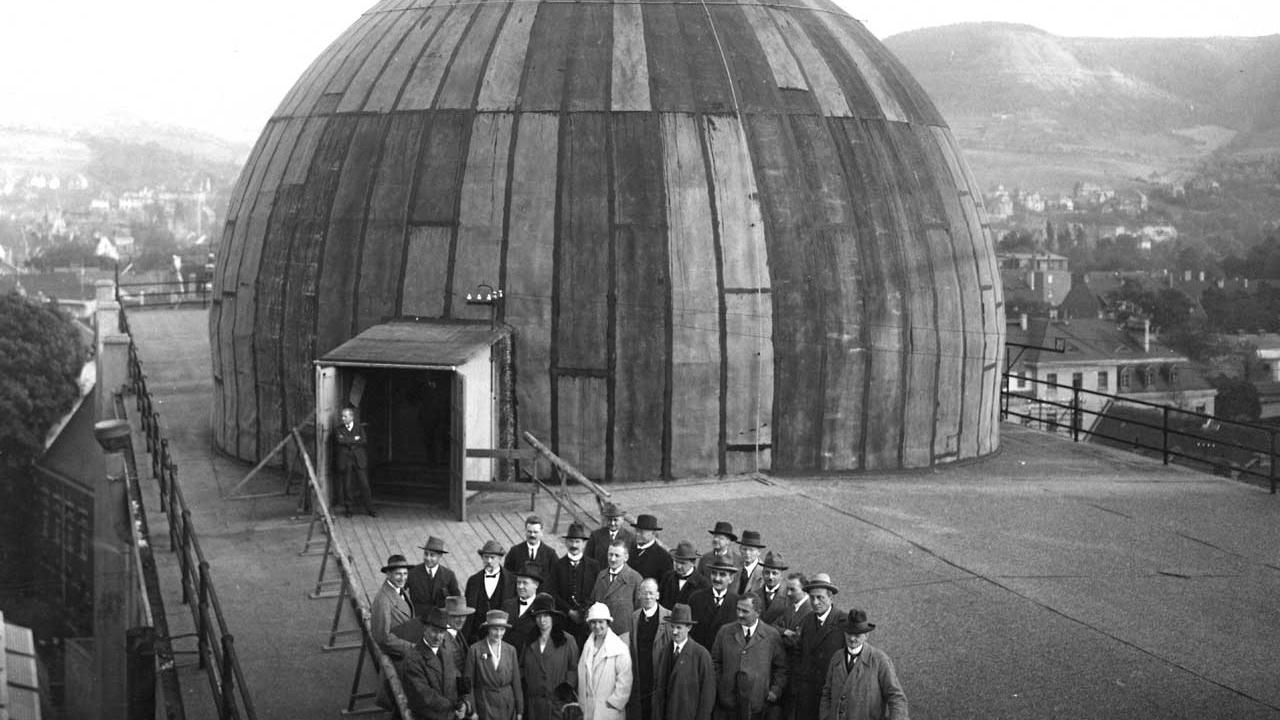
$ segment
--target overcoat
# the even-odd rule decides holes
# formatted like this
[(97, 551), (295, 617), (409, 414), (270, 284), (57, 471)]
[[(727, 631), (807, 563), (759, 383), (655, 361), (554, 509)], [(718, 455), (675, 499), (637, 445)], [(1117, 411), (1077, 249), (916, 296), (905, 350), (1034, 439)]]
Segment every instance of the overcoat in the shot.
[(621, 540), (629, 547), (634, 543), (634, 532), (625, 527), (621, 527), (613, 538), (610, 537), (608, 527), (604, 526), (595, 530), (590, 535), (584, 553), (588, 557), (594, 559), (602, 569), (608, 567), (607, 554), (609, 545), (615, 540)]
[(424, 564), (420, 563), (409, 570), (407, 584), (416, 617), (425, 617), (430, 609), (443, 607), (447, 596), (457, 596), (462, 594), (456, 575), (452, 570), (442, 565), (437, 566), (434, 578), (427, 572)]
[(395, 662), (400, 662), (413, 651), (414, 643), (399, 636), (392, 631), (414, 619), (413, 610), (399, 592), (385, 581), (380, 587), (370, 607), (370, 635), (379, 646)]
[(665, 574), (673, 569), (673, 561), (669, 551), (657, 540), (643, 550), (639, 550), (633, 538), (629, 548), (629, 555), (627, 563), (641, 575), (642, 579), (653, 579), (659, 582)]
[(525, 684), (526, 701), (525, 705), (526, 711), (525, 720), (558, 720), (562, 716), (554, 694), (555, 688), (565, 682), (576, 689), (578, 683), (577, 668), (579, 651), (576, 640), (567, 632), (563, 636), (564, 643), (557, 646), (554, 641), (548, 641), (545, 650), (539, 648), (539, 636), (535, 635), (525, 648), (521, 660), (522, 677)]
[(512, 720), (519, 713), (523, 713), (523, 692), (517, 650), (504, 640), (501, 644), (498, 668), (494, 667), (490, 654), (491, 650), (487, 640), (482, 640), (471, 645), (465, 667), (465, 675), (471, 682), (474, 708), (480, 720)]
[(451, 717), (459, 699), (457, 692), (457, 681), (460, 665), (456, 657), (457, 648), (455, 644), (447, 640), (441, 643), (439, 655), (431, 651), (425, 643), (420, 641), (404, 661), (402, 673), (402, 684), (411, 711), (415, 718), (429, 719)]
[(884, 652), (864, 642), (862, 652), (851, 672), (845, 673), (845, 651), (836, 652), (830, 660), (826, 681), (821, 692), (819, 720), (908, 720), (907, 700), (900, 685), (892, 662)]
[(670, 615), (670, 611), (658, 605), (656, 609), (658, 627), (653, 640), (645, 653), (638, 645), (638, 632), (636, 631), (644, 611), (638, 608), (632, 613), (631, 630), (628, 636), (627, 643), (632, 664), (633, 674), (632, 692), (629, 701), (629, 717), (639, 717), (641, 704), (647, 695), (651, 697), (654, 691), (653, 658), (656, 648), (671, 641), (670, 627), (664, 620)]
[(730, 590), (724, 597), (721, 606), (717, 608), (714, 602), (714, 595), (711, 588), (707, 587), (693, 593), (689, 600), (692, 617), (698, 623), (690, 630), (690, 636), (706, 648), (711, 648), (721, 626), (736, 621), (736, 608), (738, 596)]
[(768, 694), (772, 692), (776, 698), (780, 698), (787, 684), (788, 670), (786, 655), (777, 630), (764, 622), (757, 622), (754, 632), (749, 641), (744, 638), (743, 627), (739, 623), (725, 624), (718, 632), (711, 653), (717, 677), (717, 706), (730, 712), (739, 708), (742, 701), (749, 703), (749, 715), (754, 716), (764, 711)]
[(785, 610), (790, 603), (786, 596), (785, 586), (780, 584), (771, 597), (762, 585), (756, 592), (764, 602), (764, 609), (761, 613), (761, 619), (771, 625), (777, 626), (775, 621)]
[[(701, 556), (696, 567), (695, 571), (701, 574), (710, 581), (710, 573), (709, 566), (717, 561), (721, 561), (740, 569), (741, 569), (743, 564), (741, 555), (733, 547), (729, 547), (723, 557), (716, 556), (714, 551), (709, 551)], [(732, 582), (735, 583), (741, 578), (735, 576)], [(731, 584), (731, 589), (736, 590), (736, 585)]]
[(797, 718), (818, 718), (820, 697), (831, 657), (834, 653), (844, 647), (845, 640), (842, 628), (845, 624), (846, 613), (833, 607), (829, 612), (825, 621), (819, 626), (817, 614), (812, 612), (801, 621), (799, 645), (793, 666), (792, 682)]
[(582, 707), (584, 720), (624, 720), (626, 713), (626, 706), (630, 695), (633, 678), (630, 657), (627, 646), (613, 631), (609, 630), (601, 647), (596, 649), (594, 637), (589, 637), (582, 648), (578, 665), (578, 685), (579, 701)]
[[(760, 591), (763, 586), (763, 567), (758, 561), (748, 575), (745, 569), (745, 564), (734, 581), (738, 584), (734, 586), (740, 596), (752, 593), (760, 594)], [(745, 589), (742, 584), (744, 574), (747, 576)]]
[(716, 675), (709, 651), (690, 638), (682, 648), (679, 656), (672, 662), (670, 658), (675, 649), (673, 641), (655, 648), (654, 666), (655, 686), (652, 720), (710, 720), (714, 706), (716, 694)]
[(554, 565), (558, 557), (556, 551), (545, 542), (540, 543), (536, 552), (531, 555), (527, 542), (512, 547), (505, 556), (503, 566), (506, 570), (514, 574), (523, 570), (526, 564), (531, 562), (539, 566), (544, 580), (550, 576)]
[(527, 609), (524, 614), (520, 616), (520, 602), (518, 596), (507, 600), (502, 607), (508, 614), (511, 627), (507, 630), (504, 640), (517, 648), (522, 657), (528, 641), (539, 634), (534, 614)]
[(612, 619), (611, 629), (620, 636), (630, 631), (633, 612), (636, 606), (636, 594), (643, 579), (635, 570), (624, 564), (619, 571), (617, 577), (611, 582), (608, 567), (602, 569), (597, 575), (592, 594), (592, 602), (604, 603), (609, 608)]
[(694, 569), (686, 580), (682, 588), (679, 583), (680, 578), (674, 570), (664, 575), (659, 582), (660, 598), (658, 602), (670, 610), (676, 603), (688, 604), (690, 596), (696, 591), (709, 586), (710, 584), (706, 577)]

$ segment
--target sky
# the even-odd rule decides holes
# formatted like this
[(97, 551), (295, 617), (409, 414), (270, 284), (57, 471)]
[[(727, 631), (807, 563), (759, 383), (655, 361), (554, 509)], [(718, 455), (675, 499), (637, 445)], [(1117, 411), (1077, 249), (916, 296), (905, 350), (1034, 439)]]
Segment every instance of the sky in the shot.
[[(0, 124), (89, 126), (118, 117), (193, 128), (239, 143), (252, 144), (278, 103), (311, 61), (371, 4), (370, 0), (65, 0), (4, 0), (0, 19)], [(880, 39), (911, 29), (963, 22), (995, 21), (1025, 23), (1062, 36), (1155, 37), (1253, 36), (1280, 33), (1280, 2), (1252, 0), (1193, 2), (1186, 0), (1078, 0), (1065, 4), (1034, 0), (959, 2), (955, 0), (897, 0), (869, 3), (835, 0)]]

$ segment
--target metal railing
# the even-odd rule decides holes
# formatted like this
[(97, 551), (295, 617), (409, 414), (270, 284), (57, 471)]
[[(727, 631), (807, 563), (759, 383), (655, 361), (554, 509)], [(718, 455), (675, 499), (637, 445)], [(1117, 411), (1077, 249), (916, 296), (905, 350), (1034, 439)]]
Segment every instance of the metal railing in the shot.
[(1164, 465), (1172, 462), (1210, 471), (1231, 473), (1269, 483), (1271, 495), (1277, 493), (1277, 481), (1280, 476), (1280, 428), (1226, 420), (1200, 412), (1109, 393), (1055, 383), (1006, 372), (1001, 393), (1001, 419), (1018, 418), (1025, 424), (1056, 432), (1066, 432), (1075, 443), (1084, 440), (1104, 443), (1112, 446), (1158, 453)]
[(122, 302), (119, 313), (119, 330), (129, 337), (128, 356), (128, 388), (134, 395), (147, 450), (150, 456), (153, 477), (158, 481), (161, 511), (168, 517), (169, 550), (177, 554), (182, 586), (182, 602), (190, 608), (195, 626), (198, 668), (206, 671), (219, 720), (256, 720), (257, 716), (234, 645), (234, 637), (230, 632), (211, 577), (209, 565), (192, 522), (192, 516), (177, 479), (177, 466), (169, 450), (169, 440), (162, 435), (159, 416), (155, 410)]
[(184, 281), (117, 283), (116, 287), (117, 299), (121, 306), (168, 308), (185, 305), (196, 305), (207, 308), (212, 298), (211, 283), (194, 280)]

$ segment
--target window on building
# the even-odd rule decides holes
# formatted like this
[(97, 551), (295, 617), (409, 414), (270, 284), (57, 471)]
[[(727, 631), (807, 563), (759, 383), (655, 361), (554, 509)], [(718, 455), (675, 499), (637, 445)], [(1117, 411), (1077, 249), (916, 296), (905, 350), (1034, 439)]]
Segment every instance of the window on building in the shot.
[(1199, 414), (1206, 414), (1206, 404), (1201, 403), (1195, 406), (1195, 412)]
[(1099, 371), (1097, 375), (1097, 387), (1099, 391), (1105, 391), (1109, 390), (1109, 376), (1107, 371)]
[(1083, 387), (1083, 372), (1076, 372), (1072, 374), (1072, 388), (1079, 388)]
[(1122, 369), (1119, 373), (1118, 385), (1121, 390), (1125, 390), (1129, 388), (1130, 382), (1130, 375), (1128, 369)]
[(1026, 389), (1028, 386), (1028, 377), (1024, 374), (1017, 374), (1017, 389)]
[(1048, 373), (1046, 376), (1046, 382), (1050, 385), (1049, 389), (1051, 392), (1055, 390), (1052, 386), (1056, 385), (1058, 381), (1058, 377), (1056, 373)]

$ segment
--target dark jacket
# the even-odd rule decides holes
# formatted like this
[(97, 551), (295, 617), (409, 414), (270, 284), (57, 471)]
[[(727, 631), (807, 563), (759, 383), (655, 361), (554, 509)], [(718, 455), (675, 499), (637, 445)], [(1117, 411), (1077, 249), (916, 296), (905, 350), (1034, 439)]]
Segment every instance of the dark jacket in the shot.
[(845, 646), (844, 632), (840, 629), (844, 624), (846, 613), (834, 608), (829, 613), (824, 624), (819, 628), (817, 614), (812, 612), (801, 621), (799, 645), (792, 674), (792, 681), (796, 706), (796, 717), (818, 718), (819, 712), (819, 703), (831, 656)]
[(464, 594), (467, 605), (475, 609), (474, 613), (469, 617), (463, 629), (468, 646), (484, 635), (479, 625), (484, 622), (487, 611), (493, 609), (502, 609), (504, 601), (515, 597), (514, 580), (513, 575), (500, 568), (497, 587), (492, 598), (485, 595), (484, 576), (483, 569), (467, 578)]
[(538, 646), (539, 635), (535, 634), (523, 651), (521, 659), (521, 672), (526, 691), (526, 720), (551, 720), (560, 716), (555, 710), (555, 688), (565, 682), (576, 689), (578, 678), (577, 674), (578, 648), (576, 641), (571, 635), (561, 633), (562, 643), (557, 645), (553, 631), (553, 638), (542, 652)]
[(345, 471), (350, 466), (361, 468), (368, 468), (367, 453), (368, 438), (363, 424), (357, 421), (353, 426), (353, 430), (348, 430), (343, 423), (338, 422), (334, 432), (336, 447), (336, 463), (338, 471)]
[(672, 663), (671, 656), (675, 647), (671, 642), (655, 647), (654, 660), (655, 685), (652, 718), (647, 720), (709, 720), (715, 703), (716, 691), (716, 680), (713, 662), (708, 651), (694, 640), (690, 638), (683, 647), (679, 656)]
[(429, 575), (423, 563), (409, 569), (407, 584), (416, 617), (424, 617), (430, 609), (443, 607), (447, 596), (462, 595), (455, 573), (443, 565), (437, 565), (434, 579)]
[(739, 597), (731, 591), (727, 592), (720, 607), (716, 609), (712, 589), (708, 587), (693, 593), (689, 601), (692, 617), (698, 623), (690, 630), (690, 636), (705, 647), (711, 647), (719, 630), (724, 624), (736, 622), (736, 605)]
[[(607, 557), (607, 551), (611, 541), (607, 526), (596, 529), (590, 534), (584, 554), (597, 562), (602, 570), (608, 566)], [(634, 533), (625, 527), (620, 527), (614, 539), (623, 541), (629, 549), (634, 541)]]
[(563, 612), (575, 610), (585, 613), (591, 602), (591, 594), (601, 567), (596, 561), (584, 554), (577, 568), (572, 568), (570, 559), (566, 556), (558, 558), (553, 566), (547, 590), (556, 600), (557, 608)]
[(768, 694), (772, 693), (780, 699), (787, 684), (788, 670), (785, 651), (777, 630), (760, 620), (748, 642), (744, 637), (742, 626), (736, 622), (722, 626), (718, 632), (711, 653), (717, 676), (717, 706), (727, 710), (736, 710), (744, 703), (748, 704), (750, 716), (754, 716), (764, 711)]
[(425, 719), (450, 717), (459, 700), (457, 689), (457, 680), (460, 666), (455, 656), (457, 647), (451, 642), (442, 643), (438, 657), (421, 639), (405, 660), (401, 671), (403, 687), (409, 707), (415, 718)]
[(527, 642), (539, 633), (534, 615), (527, 610), (523, 616), (519, 615), (520, 605), (518, 595), (505, 601), (502, 607), (508, 614), (511, 626), (507, 631), (503, 640), (516, 647), (518, 652), (523, 654)]
[(532, 562), (538, 565), (542, 573), (543, 578), (549, 578), (557, 558), (556, 551), (543, 541), (539, 546), (535, 556), (530, 557), (528, 543), (522, 543), (511, 548), (504, 558), (503, 567), (511, 573), (522, 571), (527, 563)]
[(698, 572), (695, 567), (686, 581), (683, 588), (679, 588), (679, 578), (673, 570), (662, 577), (659, 582), (660, 604), (669, 609), (678, 603), (688, 604), (690, 598), (695, 591), (704, 588), (709, 587), (710, 583), (704, 575)]
[(652, 579), (659, 581), (669, 572), (673, 569), (673, 561), (669, 551), (656, 541), (643, 551), (638, 549), (633, 538), (629, 546), (629, 553), (628, 564), (640, 574), (643, 579)]

